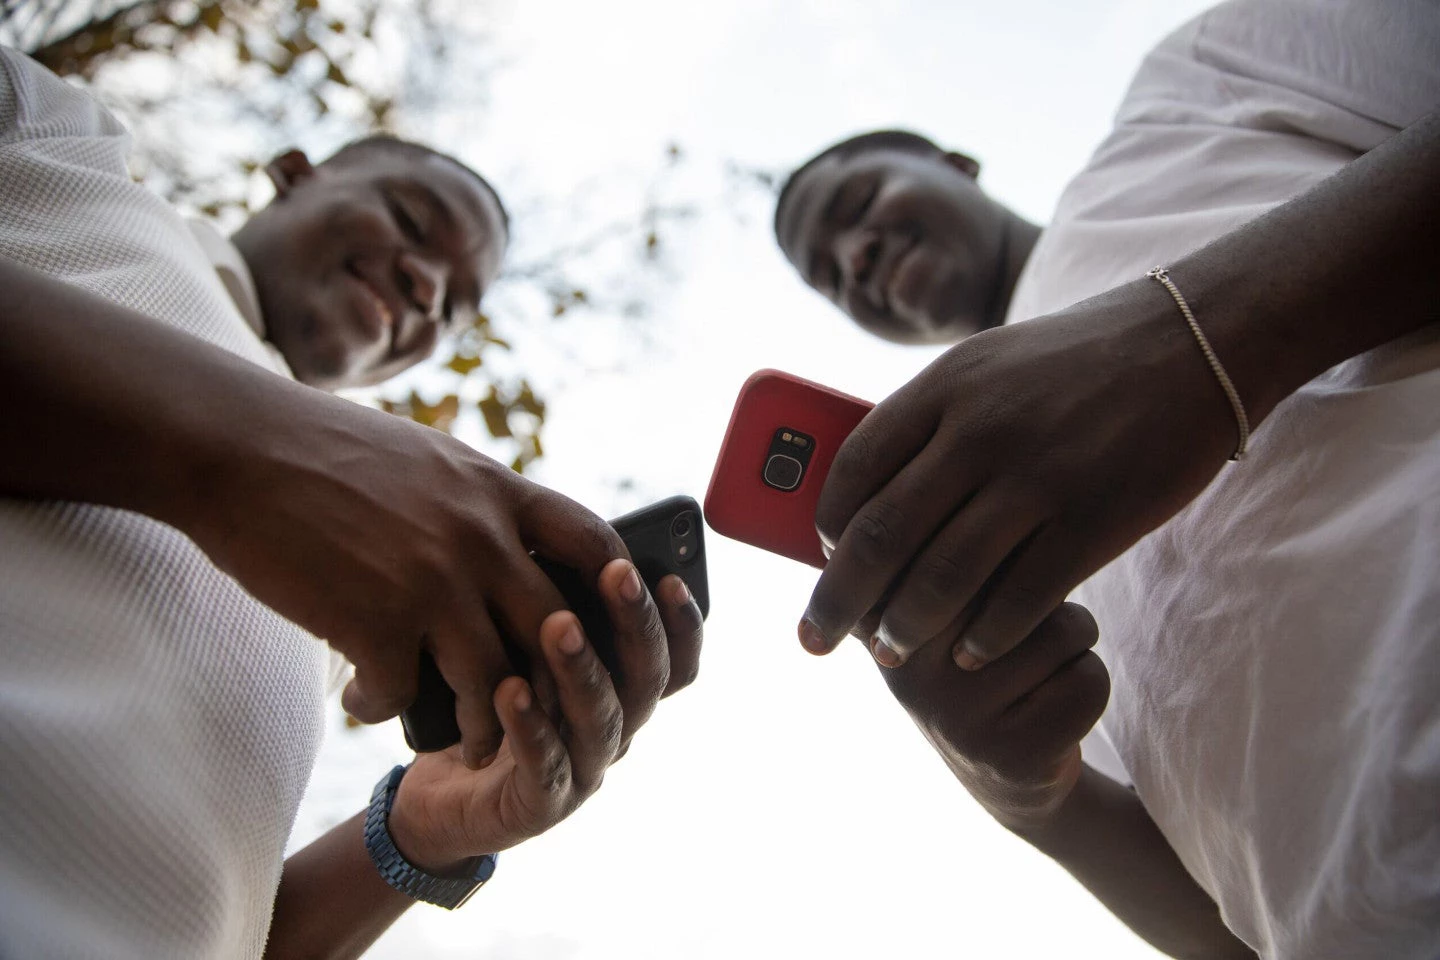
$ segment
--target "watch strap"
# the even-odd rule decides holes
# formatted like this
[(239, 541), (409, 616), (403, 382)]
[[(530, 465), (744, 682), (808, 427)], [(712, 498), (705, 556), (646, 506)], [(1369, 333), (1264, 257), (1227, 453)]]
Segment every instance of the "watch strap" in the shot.
[(398, 787), (408, 767), (398, 764), (376, 784), (366, 815), (364, 835), (367, 851), (382, 877), (391, 887), (415, 899), (454, 910), (464, 903), (492, 876), (498, 858), (496, 854), (486, 854), (475, 858), (465, 875), (457, 877), (440, 877), (426, 873), (406, 861), (395, 845), (388, 829), (388, 819)]

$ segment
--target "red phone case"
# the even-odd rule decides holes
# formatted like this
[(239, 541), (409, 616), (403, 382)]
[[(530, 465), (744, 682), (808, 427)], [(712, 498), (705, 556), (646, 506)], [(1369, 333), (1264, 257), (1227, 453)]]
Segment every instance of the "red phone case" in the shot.
[[(706, 522), (718, 533), (819, 568), (827, 561), (815, 525), (816, 508), (826, 475), (840, 445), (873, 405), (832, 389), (786, 373), (766, 369), (753, 374), (742, 386), (711, 478), (704, 505)], [(795, 489), (784, 491), (766, 483), (767, 464), (783, 431), (793, 431), (814, 445)]]

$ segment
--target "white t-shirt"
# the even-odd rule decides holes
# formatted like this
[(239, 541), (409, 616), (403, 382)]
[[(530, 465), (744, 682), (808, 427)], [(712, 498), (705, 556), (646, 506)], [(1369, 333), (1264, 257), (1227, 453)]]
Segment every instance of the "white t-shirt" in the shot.
[[(257, 602), (176, 530), (133, 513), (85, 504), (0, 499), (0, 956), (18, 958), (256, 958), (263, 952), (286, 839), (322, 737), (328, 647)], [(281, 375), (289, 375), (240, 314), (201, 246), (176, 211), (130, 179), (125, 163), (130, 141), (121, 126), (86, 94), (13, 51), (0, 48), (0, 254), (218, 345)]]
[[(1085, 754), (1093, 763), (1112, 747), (1128, 779), (1191, 874), (1215, 898), (1229, 927), (1266, 958), (1440, 958), (1440, 327), (1439, 323), (1324, 373), (1279, 406), (1255, 434), (1247, 459), (1225, 469), (1191, 505), (1084, 584), (1073, 597), (1096, 613), (1114, 688), (1110, 705)], [(1016, 320), (1048, 313), (1171, 262), (1316, 184), (1440, 104), (1440, 3), (1417, 0), (1237, 0), (1209, 11), (1163, 42), (1146, 58), (1118, 112), (1115, 129), (1066, 192), (1024, 271), (1009, 315)]]

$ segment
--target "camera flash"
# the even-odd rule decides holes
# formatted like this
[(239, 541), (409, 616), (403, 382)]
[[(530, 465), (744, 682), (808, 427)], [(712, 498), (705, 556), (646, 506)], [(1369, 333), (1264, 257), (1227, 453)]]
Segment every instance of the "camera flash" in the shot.
[(782, 441), (787, 442), (791, 442), (793, 438), (792, 434), (788, 432), (782, 433)]
[(677, 552), (682, 557), (688, 555), (689, 551), (688, 545), (680, 545)]

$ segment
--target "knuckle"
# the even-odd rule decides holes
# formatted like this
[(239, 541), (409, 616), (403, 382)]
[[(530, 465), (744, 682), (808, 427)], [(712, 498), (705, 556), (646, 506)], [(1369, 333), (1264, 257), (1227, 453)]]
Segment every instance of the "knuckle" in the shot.
[(1098, 623), (1088, 609), (1079, 604), (1066, 602), (1060, 605), (1050, 617), (1057, 629), (1066, 636), (1073, 639), (1084, 648), (1092, 647), (1098, 640), (1099, 634)]
[(618, 705), (612, 703), (606, 709), (600, 718), (599, 727), (599, 733), (602, 741), (612, 752), (617, 749), (623, 736), (625, 719), (624, 714)]
[(887, 559), (894, 554), (898, 546), (898, 532), (903, 522), (901, 511), (886, 501), (875, 500), (855, 516), (846, 532), (852, 536), (853, 545), (861, 561), (879, 561)]
[(964, 579), (965, 569), (959, 560), (949, 551), (936, 550), (928, 552), (917, 561), (912, 576), (912, 581), (923, 597), (929, 600), (943, 600), (951, 598), (958, 586)]
[(1075, 689), (1077, 712), (1092, 721), (1097, 720), (1103, 713), (1108, 702), (1111, 686), (1109, 674), (1103, 662), (1093, 651), (1087, 651), (1069, 669)]
[(563, 793), (570, 787), (571, 779), (569, 768), (564, 756), (559, 750), (553, 750), (547, 754), (540, 772), (539, 780), (541, 789), (548, 795), (555, 796)]
[(695, 683), (699, 676), (700, 670), (699, 662), (687, 666), (678, 675), (672, 670), (668, 688), (672, 693), (686, 688)]

